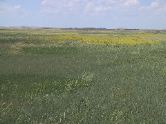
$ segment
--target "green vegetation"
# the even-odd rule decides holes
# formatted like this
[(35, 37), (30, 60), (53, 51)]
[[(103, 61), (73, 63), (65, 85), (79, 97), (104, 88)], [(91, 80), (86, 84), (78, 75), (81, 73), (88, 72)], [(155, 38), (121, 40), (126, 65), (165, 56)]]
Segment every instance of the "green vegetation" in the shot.
[(166, 123), (166, 32), (148, 31), (129, 31), (81, 30), (40, 29), (30, 30), (0, 30), (0, 124), (9, 124), (13, 123), (20, 124), (32, 123), (36, 124), (40, 123), (45, 124), (59, 124), (61, 123), (82, 124), (162, 124)]

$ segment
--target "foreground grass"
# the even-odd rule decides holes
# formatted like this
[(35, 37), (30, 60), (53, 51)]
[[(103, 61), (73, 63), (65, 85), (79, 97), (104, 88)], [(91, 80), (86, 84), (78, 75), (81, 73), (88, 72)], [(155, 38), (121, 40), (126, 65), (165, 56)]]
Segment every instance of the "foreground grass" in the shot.
[[(151, 43), (140, 44), (138, 45), (125, 44), (121, 45), (117, 44), (107, 44), (102, 45), (94, 44), (93, 45), (73, 42), (56, 41), (50, 42), (48, 39), (40, 40), (44, 38), (42, 31), (35, 31), (34, 33), (42, 34), (41, 38), (32, 36), (32, 32), (27, 36), (27, 31), (19, 31), (23, 34), (17, 34), (18, 31), (6, 31), (6, 38), (0, 40), (0, 95), (0, 123), (41, 123), (45, 124), (50, 123), (105, 123), (115, 123), (122, 124), (126, 123), (147, 124), (166, 123), (166, 44), (164, 41), (165, 34), (163, 33), (151, 35), (151, 42), (155, 42), (160, 39), (157, 44)], [(57, 32), (51, 31), (45, 36), (52, 35)], [(123, 39), (120, 35), (130, 35), (119, 32), (118, 36)], [(138, 35), (140, 34), (131, 32), (131, 35)], [(72, 33), (70, 32), (60, 32), (63, 33)], [(73, 32), (77, 34), (81, 32)], [(93, 34), (94, 36), (99, 34)], [(28, 37), (26, 41), (26, 36)], [(134, 42), (139, 42), (139, 40)]]

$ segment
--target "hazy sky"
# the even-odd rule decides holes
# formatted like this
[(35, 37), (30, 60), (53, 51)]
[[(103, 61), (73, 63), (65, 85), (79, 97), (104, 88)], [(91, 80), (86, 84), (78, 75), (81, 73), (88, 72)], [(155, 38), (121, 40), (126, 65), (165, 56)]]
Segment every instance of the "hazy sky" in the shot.
[(161, 28), (166, 28), (166, 0), (0, 0), (0, 26), (43, 26), (66, 27), (93, 27), (104, 28), (102, 27), (109, 28)]

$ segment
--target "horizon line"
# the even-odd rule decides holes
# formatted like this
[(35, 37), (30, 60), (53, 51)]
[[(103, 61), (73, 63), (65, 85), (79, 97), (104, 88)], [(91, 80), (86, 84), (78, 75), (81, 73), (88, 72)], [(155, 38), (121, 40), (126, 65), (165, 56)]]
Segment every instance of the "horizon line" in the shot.
[(101, 27), (86, 27), (88, 26), (82, 27), (63, 27), (49, 26), (0, 26), (0, 29), (5, 29), (3, 28), (7, 29), (11, 28), (12, 30), (12, 28), (15, 29), (68, 29), (72, 30), (77, 29), (87, 29), (91, 30), (89, 29), (104, 30), (166, 30), (166, 28), (131, 28), (123, 27), (125, 28), (120, 27), (116, 28), (115, 27), (111, 28)]

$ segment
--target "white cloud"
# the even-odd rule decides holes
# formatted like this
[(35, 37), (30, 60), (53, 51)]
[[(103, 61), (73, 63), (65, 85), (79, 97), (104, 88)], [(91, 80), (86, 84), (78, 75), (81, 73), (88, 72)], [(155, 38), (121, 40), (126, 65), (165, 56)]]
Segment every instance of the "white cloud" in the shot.
[(131, 7), (139, 5), (139, 0), (83, 0), (85, 1), (81, 0), (41, 0), (41, 7), (44, 12), (55, 13), (61, 13), (68, 12), (66, 13), (72, 12), (76, 12), (78, 11), (84, 13), (96, 13), (105, 12), (111, 10), (113, 8), (119, 8), (123, 7), (123, 8), (127, 7)]
[(166, 11), (166, 1), (164, 0), (155, 0), (150, 4), (150, 8), (155, 9), (157, 11)]
[(139, 5), (139, 1), (137, 0), (124, 0), (124, 5), (129, 6), (134, 6)]
[(42, 10), (50, 13), (60, 13), (64, 12), (68, 13), (68, 12), (76, 10), (80, 7), (81, 7), (81, 4), (84, 3), (80, 0), (42, 0), (41, 2), (41, 6)]
[(147, 12), (161, 15), (165, 15), (166, 17), (166, 4), (165, 0), (154, 0), (147, 6), (143, 6), (139, 9), (145, 12)]
[(14, 15), (19, 14), (19, 15), (24, 13), (24, 10), (21, 5), (10, 5), (6, 3), (1, 3), (0, 8), (0, 15), (5, 15), (9, 14), (10, 15)]

